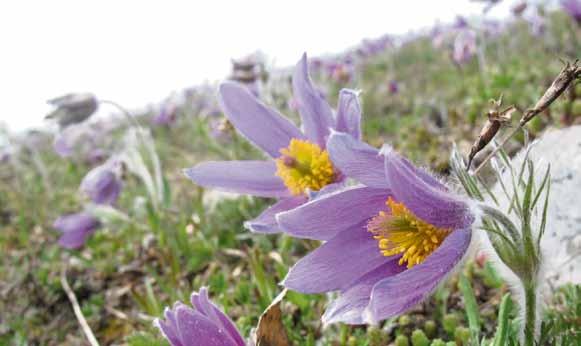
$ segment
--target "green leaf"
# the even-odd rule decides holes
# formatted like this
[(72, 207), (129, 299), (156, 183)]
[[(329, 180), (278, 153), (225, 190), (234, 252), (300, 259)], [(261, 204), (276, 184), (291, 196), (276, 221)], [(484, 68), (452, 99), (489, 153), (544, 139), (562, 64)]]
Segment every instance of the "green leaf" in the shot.
[(467, 318), (468, 318), (469, 326), (472, 340), (478, 340), (480, 331), (480, 321), (479, 310), (474, 291), (470, 283), (464, 274), (461, 274), (460, 276), (458, 285), (463, 295)]
[(510, 329), (509, 318), (510, 313), (512, 308), (512, 302), (509, 292), (503, 296), (501, 301), (498, 318), (498, 324), (496, 333), (494, 341), (494, 346), (500, 346), (507, 345), (508, 334)]
[(534, 208), (544, 189), (546, 185), (549, 181), (550, 177), (550, 163), (548, 166), (542, 182), (534, 198), (532, 203), (531, 208)]

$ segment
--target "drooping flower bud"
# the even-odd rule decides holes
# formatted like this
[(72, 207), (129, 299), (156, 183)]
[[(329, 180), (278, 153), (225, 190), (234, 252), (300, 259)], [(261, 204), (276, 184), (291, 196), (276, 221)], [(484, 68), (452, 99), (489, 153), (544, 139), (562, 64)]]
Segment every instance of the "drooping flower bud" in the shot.
[(87, 212), (82, 212), (65, 215), (60, 217), (54, 222), (53, 227), (63, 233), (62, 234), (59, 240), (59, 244), (65, 248), (74, 249), (83, 246), (87, 238), (100, 226), (99, 221)]
[(80, 123), (86, 120), (95, 113), (98, 107), (98, 102), (95, 96), (90, 93), (72, 93), (46, 101), (57, 108), (45, 117), (47, 119), (54, 119), (59, 125), (62, 128), (66, 127), (70, 125)]
[(80, 186), (80, 190), (86, 194), (94, 203), (112, 205), (116, 203), (122, 188), (122, 184), (117, 166), (114, 162), (108, 162), (91, 170), (84, 178)]

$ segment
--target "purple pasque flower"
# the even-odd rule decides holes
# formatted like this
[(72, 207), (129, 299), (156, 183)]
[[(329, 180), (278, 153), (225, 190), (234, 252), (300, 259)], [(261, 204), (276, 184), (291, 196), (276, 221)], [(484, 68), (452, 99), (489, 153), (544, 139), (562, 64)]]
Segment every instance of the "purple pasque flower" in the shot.
[(283, 283), (285, 287), (304, 293), (340, 292), (339, 297), (331, 302), (322, 318), (325, 323), (343, 322), (351, 324), (373, 323), (403, 313), (428, 296), (462, 260), (472, 239), (471, 226), (475, 219), (468, 202), (453, 193), (437, 179), (388, 148), (379, 151), (355, 139), (347, 134), (333, 133), (328, 141), (328, 149), (335, 165), (347, 176), (355, 179), (363, 184), (324, 195), (292, 210), (277, 214), (277, 220), (281, 228), (290, 236), (326, 241), (321, 246), (297, 262), (290, 270)]
[(86, 163), (92, 166), (103, 163), (106, 159), (108, 155), (108, 154), (104, 149), (100, 148), (94, 148), (89, 150), (86, 156)]
[(74, 249), (82, 247), (87, 239), (100, 225), (99, 221), (88, 212), (83, 211), (83, 212), (65, 215), (60, 217), (54, 222), (53, 227), (61, 232), (62, 234), (58, 242), (62, 246), (69, 249)]
[(338, 83), (343, 84), (347, 83), (351, 81), (354, 75), (354, 68), (353, 64), (340, 62), (333, 65), (330, 75), (333, 80)]
[(563, 8), (577, 23), (581, 25), (581, 0), (562, 0), (561, 5)]
[(453, 54), (452, 56), (455, 63), (460, 65), (466, 63), (471, 60), (476, 53), (477, 48), (476, 43), (476, 33), (472, 30), (467, 29), (460, 32), (457, 36), (454, 42), (453, 50)]
[(533, 12), (528, 16), (527, 15), (526, 20), (529, 22), (530, 28), (532, 35), (537, 36), (542, 36), (544, 33), (546, 29), (546, 19), (542, 16), (541, 15), (538, 10)]
[(160, 126), (168, 126), (172, 124), (176, 121), (177, 117), (177, 113), (178, 109), (174, 104), (166, 104), (162, 106), (160, 111), (152, 117), (151, 121), (153, 125)]
[(247, 194), (263, 197), (279, 198), (278, 202), (262, 213), (258, 218), (246, 222), (245, 226), (255, 232), (274, 233), (279, 231), (275, 218), (276, 214), (296, 207), (306, 202), (313, 193), (322, 194), (338, 186), (343, 180), (342, 174), (335, 167), (326, 149), (326, 142), (332, 128), (360, 138), (361, 132), (360, 127), (361, 109), (356, 91), (344, 89), (340, 92), (336, 115), (309, 79), (306, 53), (296, 66), (293, 76), (294, 97), (302, 120), (303, 131), (275, 110), (268, 107), (255, 97), (243, 86), (230, 82), (225, 82), (220, 86), (219, 97), (222, 109), (233, 126), (271, 158), (261, 161), (242, 161), (206, 162), (185, 170), (185, 174), (196, 183), (202, 186), (216, 188), (231, 192)]
[(398, 93), (400, 89), (399, 84), (396, 80), (390, 80), (388, 84), (388, 89), (390, 94), (394, 95)]
[(93, 203), (99, 204), (114, 205), (117, 201), (122, 188), (121, 174), (119, 165), (114, 161), (109, 161), (102, 165), (94, 168), (90, 171), (87, 174), (83, 179), (80, 186), (80, 190), (88, 196)]
[(86, 163), (94, 164), (96, 159), (99, 160), (99, 155), (92, 156), (99, 153), (94, 151), (99, 150), (104, 154), (104, 147), (108, 146), (108, 142), (112, 137), (109, 133), (110, 130), (102, 128), (99, 124), (92, 124), (82, 123), (84, 124), (71, 125), (58, 132), (55, 136), (53, 144), (53, 148), (58, 155), (63, 158), (82, 158)]
[(164, 315), (165, 319), (156, 319), (153, 324), (160, 329), (164, 336), (172, 346), (245, 346), (247, 344), (231, 320), (218, 308), (209, 300), (206, 287), (202, 287), (198, 293), (194, 292), (191, 296), (191, 300), (192, 308), (179, 302), (175, 303), (172, 309), (166, 308)]

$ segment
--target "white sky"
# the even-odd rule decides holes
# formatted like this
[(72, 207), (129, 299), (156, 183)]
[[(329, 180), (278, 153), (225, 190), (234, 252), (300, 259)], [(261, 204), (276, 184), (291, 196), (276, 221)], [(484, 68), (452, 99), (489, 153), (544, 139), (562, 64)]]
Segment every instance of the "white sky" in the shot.
[(260, 1), (256, 0), (230, 1), (213, 0), (207, 1), (130, 1), (126, 0), (76, 1), (45, 0), (33, 1), (19, 0), (0, 2), (0, 122), (6, 122), (12, 131), (40, 125), (48, 109), (45, 100), (69, 92), (92, 91), (101, 98), (114, 100), (130, 108), (143, 106), (150, 102), (157, 102), (174, 91), (207, 80), (220, 80), (230, 72), (230, 57), (238, 57), (260, 49), (279, 66), (293, 65), (305, 50), (310, 56), (339, 52), (367, 37), (375, 37), (388, 33), (404, 33), (409, 30), (432, 25), (437, 20), (449, 23), (459, 14), (479, 14), (483, 5), (466, 0), (340, 1), (294, 0), (290, 1)]

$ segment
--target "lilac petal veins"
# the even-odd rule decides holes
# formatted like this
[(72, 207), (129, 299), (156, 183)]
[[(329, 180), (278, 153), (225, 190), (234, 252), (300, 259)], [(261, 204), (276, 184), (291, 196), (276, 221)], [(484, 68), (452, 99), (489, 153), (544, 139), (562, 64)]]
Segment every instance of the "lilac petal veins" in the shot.
[(231, 192), (254, 195), (264, 197), (289, 197), (290, 193), (280, 178), (275, 175), (276, 171), (276, 166), (274, 161), (236, 161), (214, 162), (209, 161), (200, 164), (192, 168), (184, 170), (185, 175), (197, 184), (206, 187), (212, 187)]
[[(363, 223), (380, 211), (386, 208), (385, 203), (390, 194), (390, 190), (370, 188), (359, 186), (321, 197), (311, 201), (295, 209), (279, 214), (277, 218), (279, 225), (286, 233), (295, 237), (322, 240), (329, 240), (344, 230), (351, 229)], [(365, 234), (371, 239), (371, 234)]]
[(329, 129), (334, 127), (333, 114), (332, 110), (327, 102), (314, 87), (311, 82), (308, 72), (308, 67), (306, 54), (303, 54), (302, 58), (296, 65), (292, 80), (294, 97), (295, 97), (306, 136), (315, 143), (324, 149), (326, 140), (329, 133)]
[(363, 224), (344, 231), (297, 262), (290, 270), (283, 283), (284, 287), (303, 293), (318, 293), (344, 289), (356, 280), (362, 276), (362, 268), (372, 269), (384, 263), (386, 259), (378, 250), (377, 241), (371, 236)]
[(295, 197), (291, 197), (282, 199), (264, 211), (257, 218), (245, 222), (244, 226), (253, 232), (262, 233), (276, 233), (280, 232), (280, 228), (276, 220), (275, 216), (279, 213), (287, 211), (297, 207), (305, 203), (308, 199), (304, 196), (299, 196)]
[(238, 346), (223, 329), (216, 325), (209, 319), (199, 312), (184, 306), (177, 308), (176, 314), (178, 334), (183, 346)]
[(436, 188), (425, 181), (423, 176), (418, 175), (417, 171), (411, 168), (411, 164), (404, 158), (392, 151), (385, 153), (385, 172), (395, 199), (399, 202), (401, 202), (419, 218), (437, 227), (444, 228), (458, 228), (465, 227), (470, 224), (473, 220), (468, 211), (468, 205), (463, 201), (448, 192)]
[(376, 284), (373, 288), (368, 310), (370, 322), (379, 321), (402, 313), (426, 298), (435, 288), (455, 267), (462, 259), (467, 250), (471, 240), (471, 231), (467, 229), (460, 229), (455, 231), (446, 238), (442, 245), (423, 262), (399, 274), (384, 279)]
[(54, 223), (53, 227), (63, 233), (62, 234), (59, 240), (60, 245), (66, 248), (73, 249), (81, 247), (89, 236), (98, 228), (99, 224), (98, 220), (96, 219), (90, 214), (86, 212), (78, 212), (80, 213), (71, 214), (59, 217)]
[(331, 302), (322, 318), (324, 324), (340, 322), (351, 324), (365, 324), (364, 312), (369, 303), (372, 289), (375, 284), (385, 278), (399, 273), (405, 270), (405, 266), (398, 265), (399, 257), (387, 258), (385, 263), (364, 275), (356, 281), (350, 287), (343, 291), (339, 297)]
[(342, 89), (339, 95), (339, 99), (337, 111), (336, 127), (336, 131), (348, 133), (358, 140), (361, 139), (361, 106), (359, 102), (358, 95), (356, 91), (348, 89)]
[(333, 132), (329, 138), (327, 145), (327, 149), (333, 163), (343, 174), (356, 180), (367, 186), (377, 188), (387, 188), (389, 187), (385, 177), (384, 167), (385, 163), (378, 150), (366, 144), (355, 139), (351, 136), (345, 133)]
[(219, 100), (222, 108), (225, 114), (235, 127), (250, 141), (270, 155), (272, 157), (276, 157), (280, 156), (280, 149), (288, 146), (291, 138), (305, 139), (305, 137), (296, 126), (276, 111), (268, 107), (262, 103), (244, 87), (236, 83), (230, 82), (226, 82), (220, 85)]

